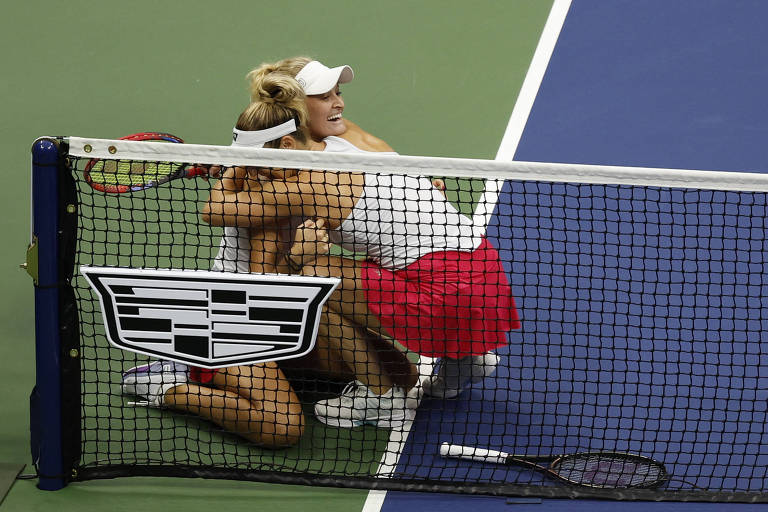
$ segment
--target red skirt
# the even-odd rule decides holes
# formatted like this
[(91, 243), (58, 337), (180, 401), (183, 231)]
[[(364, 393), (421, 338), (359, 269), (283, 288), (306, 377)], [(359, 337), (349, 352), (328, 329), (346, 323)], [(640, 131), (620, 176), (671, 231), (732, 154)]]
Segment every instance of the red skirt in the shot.
[(443, 251), (428, 254), (403, 269), (392, 271), (366, 260), (363, 266), (363, 283), (370, 311), (376, 315), (387, 332), (409, 349), (423, 355), (432, 357), (478, 355), (507, 344), (507, 332), (521, 327), (510, 285), (497, 251), (485, 238), (480, 246), (473, 252)]

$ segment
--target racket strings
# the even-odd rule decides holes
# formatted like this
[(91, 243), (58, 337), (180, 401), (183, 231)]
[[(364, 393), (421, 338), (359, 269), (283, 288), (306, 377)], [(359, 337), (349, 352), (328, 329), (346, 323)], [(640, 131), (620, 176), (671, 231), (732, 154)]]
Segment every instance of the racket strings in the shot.
[[(118, 159), (94, 159), (89, 161), (84, 171), (84, 177), (87, 183), (97, 190), (109, 193), (120, 193), (141, 190), (162, 184), (171, 180), (187, 175), (185, 165), (180, 163), (142, 161)], [(183, 139), (174, 135), (163, 132), (142, 132), (121, 137), (121, 140), (140, 141), (161, 141), (173, 143), (184, 143)], [(193, 170), (191, 176), (202, 175), (199, 171)]]
[(167, 162), (146, 162), (122, 160), (100, 160), (95, 162), (89, 170), (89, 179), (94, 183), (108, 185), (140, 186), (149, 183), (155, 182), (167, 176), (171, 176), (180, 169), (180, 165), (173, 165)]
[(579, 454), (571, 457), (565, 457), (551, 466), (551, 470), (564, 479), (579, 485), (603, 488), (651, 487), (665, 481), (667, 477), (666, 473), (662, 466), (650, 460), (630, 458), (621, 458), (616, 456), (599, 454)]

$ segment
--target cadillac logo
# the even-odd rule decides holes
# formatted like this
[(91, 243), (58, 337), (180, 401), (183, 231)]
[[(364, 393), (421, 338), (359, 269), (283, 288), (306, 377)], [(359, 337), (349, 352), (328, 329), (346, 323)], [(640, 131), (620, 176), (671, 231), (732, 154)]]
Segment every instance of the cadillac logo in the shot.
[(338, 284), (339, 279), (269, 274), (243, 274), (188, 270), (160, 270), (82, 266), (80, 270), (99, 297), (107, 337), (110, 343), (125, 350), (182, 362), (206, 368), (217, 368), (300, 357), (311, 351), (314, 346), (322, 306)]

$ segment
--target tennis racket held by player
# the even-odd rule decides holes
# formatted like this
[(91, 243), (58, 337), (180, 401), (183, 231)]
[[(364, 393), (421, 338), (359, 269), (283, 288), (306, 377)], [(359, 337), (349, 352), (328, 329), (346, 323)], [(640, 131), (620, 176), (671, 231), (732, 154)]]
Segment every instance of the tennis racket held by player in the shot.
[[(209, 175), (209, 169), (199, 166), (165, 162), (149, 162), (139, 161), (91, 159), (84, 168), (84, 180), (95, 190), (110, 194), (119, 194), (138, 191), (159, 186), (173, 180), (183, 178), (191, 178)], [(142, 132), (119, 138), (123, 140), (138, 141), (161, 141), (175, 143), (183, 143), (182, 139), (174, 135), (163, 132)]]

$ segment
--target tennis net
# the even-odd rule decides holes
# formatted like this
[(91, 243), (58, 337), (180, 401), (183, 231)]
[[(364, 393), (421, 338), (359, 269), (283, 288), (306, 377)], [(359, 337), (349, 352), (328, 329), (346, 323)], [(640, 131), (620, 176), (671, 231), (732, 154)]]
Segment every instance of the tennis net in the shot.
[[(34, 240), (39, 251), (36, 278), (38, 382), (32, 397), (33, 452), (43, 488), (58, 488), (71, 481), (134, 475), (194, 476), (319, 485), (530, 496), (713, 501), (768, 501), (768, 444), (764, 439), (768, 418), (768, 359), (762, 346), (768, 310), (768, 283), (765, 273), (768, 226), (768, 177), (757, 174), (235, 148), (70, 137), (38, 140), (33, 148)], [(491, 459), (470, 461), (441, 456), (442, 443), (541, 457), (587, 452), (637, 454), (663, 464), (667, 477), (642, 487), (569, 485), (545, 470), (547, 463), (507, 465)], [(202, 169), (222, 179), (178, 179), (140, 190), (140, 177), (126, 178), (135, 190), (116, 194), (93, 187), (93, 169)], [(55, 429), (60, 448), (51, 450), (50, 431)], [(323, 223), (329, 228), (330, 248), (325, 251)], [(161, 360), (151, 373), (140, 367)]]

